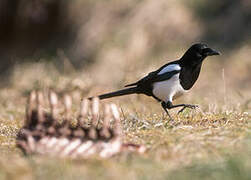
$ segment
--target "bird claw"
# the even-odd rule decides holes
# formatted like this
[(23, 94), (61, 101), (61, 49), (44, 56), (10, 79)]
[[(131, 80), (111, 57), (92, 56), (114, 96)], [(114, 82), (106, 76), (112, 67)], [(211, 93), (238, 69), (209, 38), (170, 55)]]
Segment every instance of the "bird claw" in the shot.
[(186, 108), (195, 109), (199, 107), (198, 105), (194, 105), (188, 104), (184, 106), (183, 107), (178, 113), (179, 114), (185, 110)]
[(186, 107), (188, 108), (195, 109), (199, 107), (198, 105), (187, 105)]

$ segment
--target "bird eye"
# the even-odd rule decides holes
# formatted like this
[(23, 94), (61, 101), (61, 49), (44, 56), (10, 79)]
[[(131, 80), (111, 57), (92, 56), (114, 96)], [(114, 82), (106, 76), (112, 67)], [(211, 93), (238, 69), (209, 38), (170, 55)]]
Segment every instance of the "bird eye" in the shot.
[(201, 48), (199, 49), (198, 50), (199, 54), (203, 55), (203, 49)]
[(202, 55), (202, 50), (201, 52), (197, 52), (196, 55), (199, 59), (200, 58), (204, 55)]

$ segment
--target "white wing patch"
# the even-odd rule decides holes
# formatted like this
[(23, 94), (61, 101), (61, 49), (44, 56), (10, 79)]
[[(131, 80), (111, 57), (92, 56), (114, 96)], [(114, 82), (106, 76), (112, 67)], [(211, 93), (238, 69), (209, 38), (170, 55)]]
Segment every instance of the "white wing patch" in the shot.
[(177, 71), (181, 70), (181, 68), (179, 64), (171, 64), (167, 66), (161, 70), (158, 74), (159, 75), (166, 73), (166, 72)]

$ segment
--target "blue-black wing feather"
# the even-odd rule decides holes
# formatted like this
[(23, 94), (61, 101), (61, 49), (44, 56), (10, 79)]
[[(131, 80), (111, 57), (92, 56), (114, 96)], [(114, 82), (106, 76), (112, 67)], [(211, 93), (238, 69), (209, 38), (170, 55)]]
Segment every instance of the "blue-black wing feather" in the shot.
[(179, 70), (175, 70), (166, 72), (162, 74), (158, 74), (161, 70), (169, 65), (174, 64), (178, 64), (178, 61), (174, 61), (174, 62), (169, 63), (163, 66), (157, 70), (149, 73), (148, 75), (136, 82), (131, 84), (126, 85), (125, 87), (136, 86), (147, 86), (151, 85), (155, 82), (157, 82), (164, 81), (169, 79), (174, 75), (180, 72)]

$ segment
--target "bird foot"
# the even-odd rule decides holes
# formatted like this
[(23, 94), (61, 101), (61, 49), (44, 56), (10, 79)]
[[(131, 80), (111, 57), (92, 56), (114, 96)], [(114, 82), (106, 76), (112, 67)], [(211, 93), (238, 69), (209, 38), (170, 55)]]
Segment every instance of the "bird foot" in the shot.
[(184, 105), (182, 109), (178, 112), (178, 114), (182, 112), (187, 108), (194, 109), (198, 108), (200, 106), (196, 105), (187, 104), (185, 105)]

